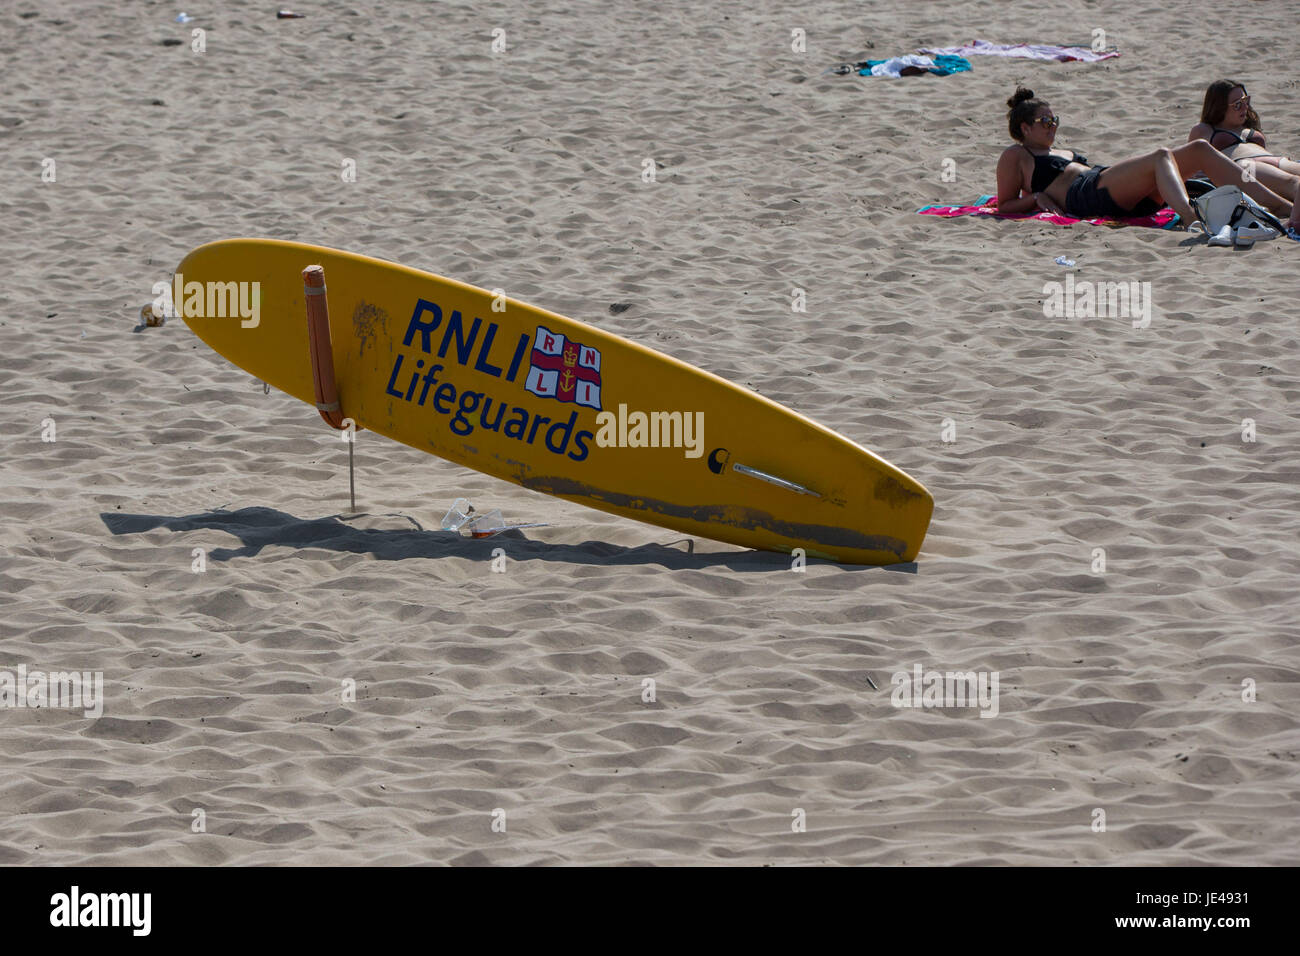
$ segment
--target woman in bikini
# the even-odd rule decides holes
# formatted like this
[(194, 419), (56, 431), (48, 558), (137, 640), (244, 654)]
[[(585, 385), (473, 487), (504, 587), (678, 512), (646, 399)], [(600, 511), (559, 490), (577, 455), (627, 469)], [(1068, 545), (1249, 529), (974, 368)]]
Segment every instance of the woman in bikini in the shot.
[(1292, 200), (1292, 211), (1288, 225), (1292, 230), (1300, 231), (1300, 163), (1271, 152), (1260, 129), (1260, 118), (1252, 107), (1250, 98), (1244, 86), (1232, 80), (1221, 80), (1211, 83), (1206, 89), (1199, 123), (1193, 127), (1188, 137), (1188, 141), (1204, 140), (1229, 157), (1268, 189)]
[(1292, 213), (1292, 203), (1258, 182), (1242, 182), (1242, 169), (1204, 140), (1197, 140), (1172, 149), (1163, 147), (1109, 166), (1090, 166), (1080, 153), (1053, 148), (1059, 120), (1048, 104), (1026, 89), (1020, 87), (1008, 102), (1008, 130), (1017, 143), (1003, 151), (997, 166), (998, 208), (1000, 213), (1021, 214), (1041, 210), (1083, 218), (1144, 216), (1167, 204), (1173, 208), (1187, 228), (1200, 221), (1189, 200), (1183, 180), (1197, 170), (1203, 170), (1216, 185), (1235, 184), (1282, 218)]

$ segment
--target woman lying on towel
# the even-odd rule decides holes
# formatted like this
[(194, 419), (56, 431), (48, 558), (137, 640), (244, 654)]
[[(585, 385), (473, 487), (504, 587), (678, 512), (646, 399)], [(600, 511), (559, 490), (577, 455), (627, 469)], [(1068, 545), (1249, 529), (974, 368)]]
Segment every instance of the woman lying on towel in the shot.
[(1260, 118), (1251, 105), (1250, 97), (1242, 85), (1232, 80), (1218, 80), (1208, 86), (1204, 96), (1200, 123), (1193, 127), (1188, 137), (1189, 141), (1204, 140), (1229, 157), (1268, 189), (1293, 201), (1289, 226), (1300, 231), (1300, 163), (1274, 153), (1267, 148), (1265, 138), (1260, 129)]
[(1052, 149), (1059, 120), (1048, 104), (1026, 89), (1018, 88), (1008, 103), (1008, 129), (1017, 144), (1005, 149), (997, 164), (998, 212), (1008, 214), (1023, 214), (1043, 210), (1082, 219), (1148, 216), (1167, 203), (1187, 227), (1200, 220), (1189, 201), (1183, 179), (1202, 169), (1215, 185), (1235, 184), (1282, 218), (1291, 215), (1292, 203), (1257, 182), (1243, 182), (1242, 169), (1203, 139), (1171, 149), (1162, 147), (1108, 166), (1089, 165), (1086, 158), (1077, 152)]

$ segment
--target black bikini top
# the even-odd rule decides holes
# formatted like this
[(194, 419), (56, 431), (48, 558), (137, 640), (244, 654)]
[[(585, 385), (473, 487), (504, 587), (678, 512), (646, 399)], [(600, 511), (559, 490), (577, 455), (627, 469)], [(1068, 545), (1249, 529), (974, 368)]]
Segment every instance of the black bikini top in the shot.
[(1031, 180), (1031, 192), (1040, 192), (1046, 190), (1059, 174), (1072, 162), (1088, 165), (1087, 157), (1071, 150), (1071, 157), (1062, 157), (1050, 153), (1042, 155), (1033, 154), (1026, 145), (1026, 149), (1034, 159), (1034, 170)]
[(1218, 148), (1230, 148), (1235, 145), (1241, 144), (1245, 142), (1240, 135), (1229, 130), (1217, 128), (1212, 128), (1211, 142), (1213, 143), (1214, 138), (1221, 133), (1232, 137), (1233, 142), (1224, 147), (1215, 147)]
[(1215, 146), (1219, 150), (1231, 149), (1233, 146), (1253, 141), (1255, 133), (1251, 131), (1250, 136), (1245, 138), (1238, 134), (1230, 130), (1218, 128), (1212, 128), (1212, 134), (1210, 140), (1212, 146), (1216, 137), (1221, 133), (1232, 137), (1233, 142), (1223, 146)]

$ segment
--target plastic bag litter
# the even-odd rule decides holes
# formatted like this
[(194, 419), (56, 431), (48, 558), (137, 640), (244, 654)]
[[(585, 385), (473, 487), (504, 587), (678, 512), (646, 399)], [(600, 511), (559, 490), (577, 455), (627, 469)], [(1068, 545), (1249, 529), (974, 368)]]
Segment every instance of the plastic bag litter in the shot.
[(453, 531), (476, 538), (485, 538), (507, 531), (526, 528), (545, 527), (547, 523), (507, 523), (500, 510), (495, 509), (488, 512), (476, 512), (472, 504), (466, 498), (457, 498), (443, 518), (441, 524), (442, 529)]

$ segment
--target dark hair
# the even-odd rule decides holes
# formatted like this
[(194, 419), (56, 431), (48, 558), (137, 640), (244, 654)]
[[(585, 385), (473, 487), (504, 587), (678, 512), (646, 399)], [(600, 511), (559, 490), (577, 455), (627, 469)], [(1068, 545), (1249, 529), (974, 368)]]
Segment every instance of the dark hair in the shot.
[(1018, 87), (1012, 97), (1008, 99), (1008, 127), (1011, 137), (1020, 142), (1024, 139), (1020, 129), (1021, 123), (1032, 123), (1039, 108), (1050, 106), (1046, 101), (1035, 97), (1033, 91), (1022, 87)]
[[(1213, 82), (1206, 89), (1200, 117), (1201, 122), (1214, 126), (1222, 122), (1226, 116), (1229, 96), (1232, 90), (1240, 88), (1245, 92), (1245, 85), (1229, 79), (1222, 79)], [(1262, 132), (1260, 118), (1252, 106), (1246, 109), (1245, 127)]]

